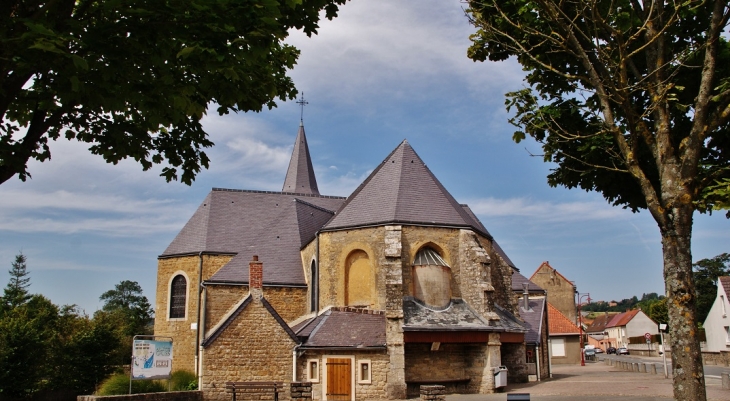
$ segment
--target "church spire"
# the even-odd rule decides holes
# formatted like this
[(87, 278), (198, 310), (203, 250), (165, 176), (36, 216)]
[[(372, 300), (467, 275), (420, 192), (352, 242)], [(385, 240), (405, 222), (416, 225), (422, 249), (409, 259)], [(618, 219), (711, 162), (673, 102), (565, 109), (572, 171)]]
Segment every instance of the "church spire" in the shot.
[(302, 99), (296, 102), (302, 106), (302, 116), (292, 155), (283, 186), (282, 192), (287, 192), (309, 194), (319, 195), (317, 184), (306, 139), (303, 122), (303, 106), (309, 103), (304, 100), (302, 93)]

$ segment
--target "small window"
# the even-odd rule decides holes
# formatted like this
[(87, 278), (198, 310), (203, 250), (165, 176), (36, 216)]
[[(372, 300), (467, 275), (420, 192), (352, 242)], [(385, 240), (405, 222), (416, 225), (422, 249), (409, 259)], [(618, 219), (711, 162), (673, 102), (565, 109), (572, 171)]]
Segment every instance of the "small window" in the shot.
[(725, 326), (724, 329), (726, 333), (726, 342), (729, 343), (730, 343), (730, 326)]
[(371, 360), (361, 360), (358, 364), (358, 384), (372, 384)]
[(317, 383), (319, 382), (319, 361), (316, 359), (309, 359), (307, 362), (307, 381)]
[(185, 318), (187, 289), (187, 279), (182, 275), (177, 275), (172, 279), (171, 287), (169, 316), (171, 319), (178, 318)]

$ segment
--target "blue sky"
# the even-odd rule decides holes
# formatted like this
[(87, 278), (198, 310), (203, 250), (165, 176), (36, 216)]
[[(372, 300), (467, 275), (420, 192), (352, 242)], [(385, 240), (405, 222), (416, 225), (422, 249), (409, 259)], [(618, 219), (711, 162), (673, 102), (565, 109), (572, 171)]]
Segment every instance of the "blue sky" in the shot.
[[(504, 107), (504, 93), (522, 88), (522, 70), (516, 62), (474, 63), (465, 56), (472, 30), (458, 0), (405, 1), (357, 0), (342, 7), (340, 18), (322, 22), (319, 35), (309, 38), (295, 31), (287, 41), (301, 49), (302, 55), (291, 75), (309, 103), (304, 110), (304, 121), (319, 187), (322, 194), (346, 196), (405, 138), (459, 202), (468, 203), (516, 265), (528, 278), (543, 261), (547, 261), (594, 299), (620, 299), (651, 292), (663, 293), (661, 246), (658, 229), (648, 212), (635, 213), (608, 205), (599, 194), (548, 186), (545, 178), (552, 166), (529, 154), (541, 154), (539, 146), (529, 140), (515, 145)], [(113, 166), (90, 154), (82, 144), (65, 141), (51, 143), (52, 161), (29, 165), (33, 178), (24, 183), (14, 178), (0, 186), (0, 285), (5, 286), (14, 256), (21, 250), (28, 258), (32, 292), (44, 294), (57, 304), (78, 304), (90, 314), (101, 307), (98, 296), (122, 280), (138, 280), (151, 302), (155, 296), (157, 255), (162, 253), (212, 187), (280, 191), (299, 124), (300, 108), (291, 100), (270, 111), (217, 117), (214, 110), (203, 121), (216, 147), (209, 151), (212, 168), (201, 173), (192, 186), (166, 182), (155, 171), (145, 172), (132, 160)], [(694, 261), (730, 251), (730, 222), (719, 212), (712, 216), (696, 215), (693, 239)]]

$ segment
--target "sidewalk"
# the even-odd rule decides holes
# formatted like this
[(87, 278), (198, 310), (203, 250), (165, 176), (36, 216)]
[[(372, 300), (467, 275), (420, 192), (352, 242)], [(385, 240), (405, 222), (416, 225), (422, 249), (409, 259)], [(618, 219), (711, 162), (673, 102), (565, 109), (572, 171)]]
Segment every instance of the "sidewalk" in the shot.
[[(574, 365), (553, 365), (553, 378), (545, 381), (516, 384), (511, 384), (501, 393), (485, 395), (463, 395), (455, 394), (446, 396), (446, 401), (470, 401), (485, 400), (502, 401), (507, 399), (507, 393), (530, 393), (530, 401), (556, 401), (560, 400), (573, 401), (589, 399), (595, 401), (607, 401), (617, 399), (639, 401), (665, 401), (673, 398), (673, 391), (671, 378), (665, 379), (663, 373), (654, 374), (624, 371), (615, 366), (610, 366), (602, 362), (587, 362), (586, 366)], [(730, 390), (722, 389), (721, 380), (710, 376), (706, 380), (707, 400), (725, 401), (730, 400)]]

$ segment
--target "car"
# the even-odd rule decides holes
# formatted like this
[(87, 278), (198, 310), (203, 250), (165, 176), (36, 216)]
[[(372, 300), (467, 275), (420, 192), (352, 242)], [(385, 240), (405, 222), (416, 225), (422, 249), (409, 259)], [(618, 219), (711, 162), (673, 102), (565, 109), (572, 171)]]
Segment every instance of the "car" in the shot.
[(604, 350), (600, 348), (595, 348), (595, 353), (600, 354), (600, 353), (604, 353)]
[(628, 355), (630, 354), (628, 349), (625, 347), (621, 347), (617, 349), (616, 352), (617, 355)]
[(606, 351), (607, 354), (616, 354), (616, 348), (614, 347), (608, 347)]

